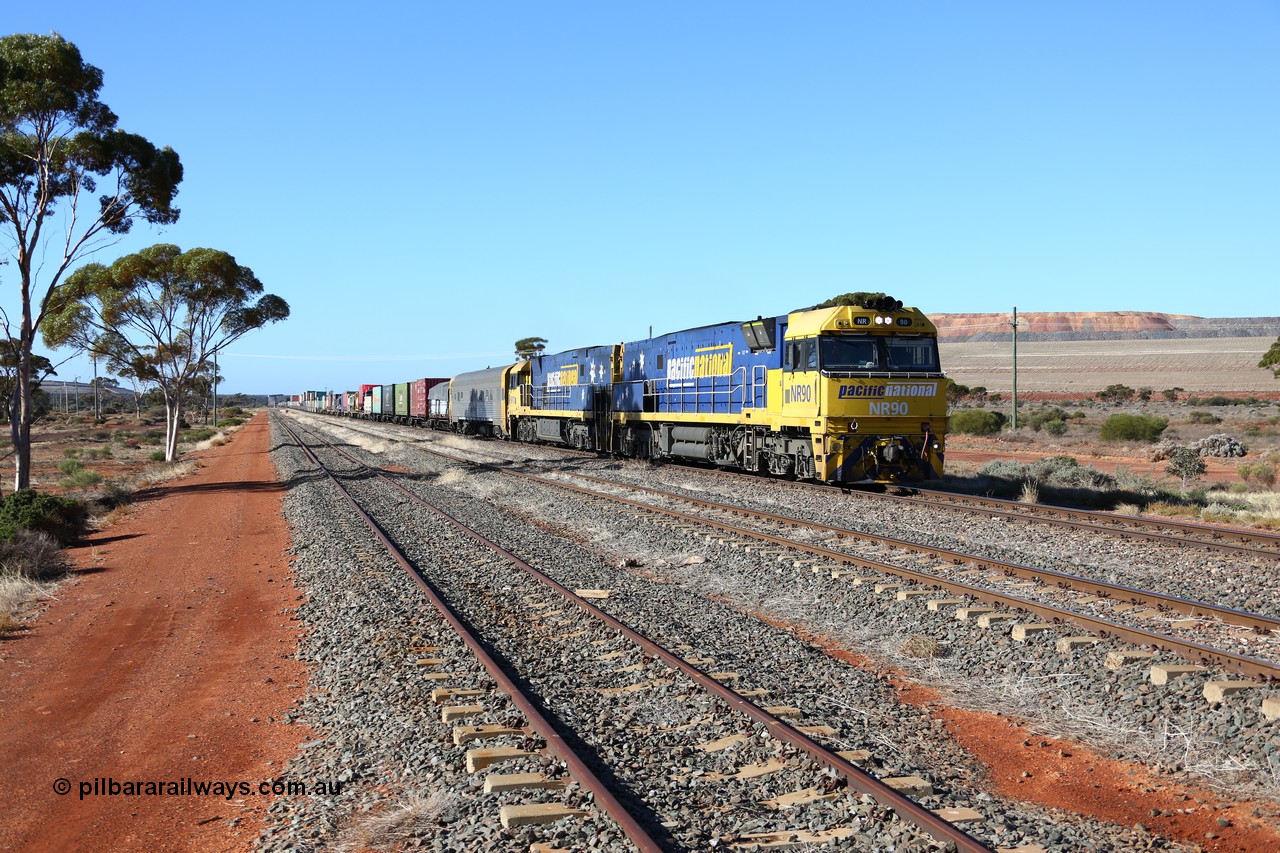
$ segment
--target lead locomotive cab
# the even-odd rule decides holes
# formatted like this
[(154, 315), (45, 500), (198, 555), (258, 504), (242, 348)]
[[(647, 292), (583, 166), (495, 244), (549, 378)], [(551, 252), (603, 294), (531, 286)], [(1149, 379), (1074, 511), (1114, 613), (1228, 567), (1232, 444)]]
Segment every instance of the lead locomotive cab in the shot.
[(946, 417), (945, 378), (940, 370), (935, 328), (922, 313), (886, 296), (860, 305), (792, 312), (783, 359), (783, 402), (787, 420), (793, 423), (798, 414), (811, 424), (817, 479), (837, 483), (899, 483), (935, 478), (942, 474)]

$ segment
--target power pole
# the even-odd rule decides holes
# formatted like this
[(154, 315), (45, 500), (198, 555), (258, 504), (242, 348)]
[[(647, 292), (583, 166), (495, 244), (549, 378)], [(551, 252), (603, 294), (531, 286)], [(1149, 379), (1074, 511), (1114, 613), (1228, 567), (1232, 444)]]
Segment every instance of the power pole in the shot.
[(1013, 364), (1012, 383), (1012, 411), (1011, 428), (1016, 431), (1018, 427), (1018, 415), (1017, 408), (1018, 404), (1017, 391), (1017, 330), (1018, 326), (1016, 305), (1013, 309), (1012, 320), (1010, 324), (1012, 329), (1012, 360)]

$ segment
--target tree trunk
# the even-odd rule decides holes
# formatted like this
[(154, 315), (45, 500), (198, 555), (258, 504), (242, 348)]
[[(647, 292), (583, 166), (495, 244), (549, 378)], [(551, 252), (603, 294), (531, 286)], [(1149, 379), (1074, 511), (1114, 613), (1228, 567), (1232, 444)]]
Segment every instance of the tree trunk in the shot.
[(22, 316), (19, 343), (19, 352), (16, 393), (18, 398), (12, 433), (15, 471), (14, 491), (30, 488), (30, 444), (31, 424), (33, 420), (31, 389), (31, 355), (33, 336), (31, 308), (28, 281), (23, 281)]
[(166, 432), (165, 457), (166, 461), (171, 463), (176, 461), (178, 436), (182, 414), (182, 396), (180, 392), (171, 395), (166, 391), (165, 400), (166, 404), (166, 419), (167, 427)]

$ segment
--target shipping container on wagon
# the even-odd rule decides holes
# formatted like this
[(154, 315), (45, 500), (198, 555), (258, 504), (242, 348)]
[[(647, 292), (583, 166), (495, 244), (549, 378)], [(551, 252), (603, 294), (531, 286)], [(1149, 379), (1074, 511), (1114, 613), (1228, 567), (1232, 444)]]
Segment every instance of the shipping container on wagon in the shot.
[(398, 418), (408, 418), (410, 411), (410, 383), (396, 383), (394, 386), (394, 415)]
[[(410, 416), (415, 419), (425, 420), (432, 417), (429, 404), (431, 390), (436, 387), (449, 382), (449, 378), (424, 378), (413, 381), (410, 393)], [(447, 388), (445, 392), (447, 398)]]
[(390, 384), (381, 386), (381, 412), (385, 420), (389, 420), (394, 415), (395, 409), (395, 384)]
[(360, 411), (366, 414), (374, 414), (373, 402), (375, 395), (375, 389), (379, 389), (381, 386), (370, 384), (361, 384), (359, 393), (361, 400)]

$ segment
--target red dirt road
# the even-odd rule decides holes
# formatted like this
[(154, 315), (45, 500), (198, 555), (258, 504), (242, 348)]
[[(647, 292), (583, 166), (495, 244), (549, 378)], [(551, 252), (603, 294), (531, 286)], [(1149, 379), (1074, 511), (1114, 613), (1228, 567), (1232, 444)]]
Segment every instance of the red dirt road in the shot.
[[(269, 458), (267, 418), (260, 414), (227, 445), (201, 454), (202, 467), (191, 477), (159, 487), (124, 519), (71, 552), (80, 573), (23, 635), (0, 642), (0, 754), (0, 850), (243, 850), (251, 846), (270, 796), (257, 793), (258, 784), (282, 777), (282, 765), (309, 733), (304, 727), (281, 724), (277, 719), (303, 692), (306, 669), (292, 657), (299, 634), (285, 610), (299, 604), (284, 552), (289, 540), (280, 505), (283, 491)], [(156, 795), (92, 795), (94, 780), (161, 784), (249, 782), (251, 794), (196, 796), (174, 791)], [(59, 778), (70, 783), (68, 794), (54, 793)]]

